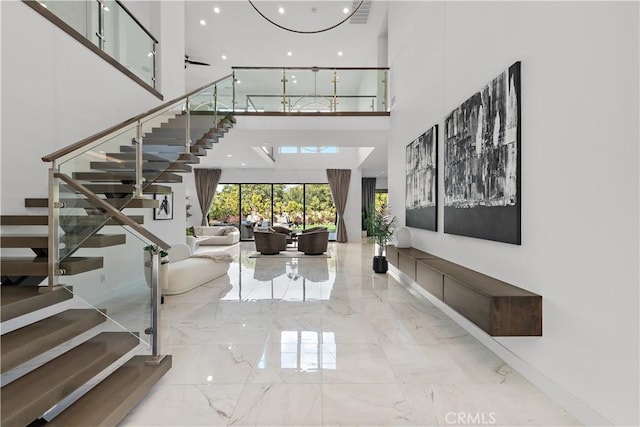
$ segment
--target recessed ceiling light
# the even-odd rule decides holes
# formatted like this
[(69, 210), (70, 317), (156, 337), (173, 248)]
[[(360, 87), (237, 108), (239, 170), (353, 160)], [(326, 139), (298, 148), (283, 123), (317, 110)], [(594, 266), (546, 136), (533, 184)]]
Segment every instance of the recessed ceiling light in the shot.
[(246, 166), (246, 164), (244, 163), (242, 163), (241, 166)]
[(203, 19), (201, 19), (200, 22), (200, 24), (204, 26), (205, 24), (206, 26), (206, 21)]
[(341, 52), (340, 50), (337, 54), (339, 55), (337, 56), (342, 56), (343, 54), (342, 50)]
[(240, 80), (236, 80), (237, 85), (238, 84), (241, 84), (241, 81)]
[(214, 7), (214, 10), (213, 8), (214, 13), (219, 14), (220, 12), (220, 8), (218, 7)]
[(291, 78), (294, 79), (297, 77), (294, 75), (292, 75)]
[(293, 83), (296, 84), (297, 84), (297, 80), (293, 80)]
[(287, 54), (288, 56), (292, 56), (292, 52), (290, 51), (288, 51)]
[(345, 14), (348, 14), (349, 13), (349, 9), (350, 8), (346, 7), (343, 9), (343, 13)]
[(283, 7), (279, 7), (278, 11), (280, 14), (284, 14), (285, 12), (284, 8)]
[(224, 61), (225, 60), (227, 59), (227, 56), (223, 54), (221, 57)]
[(232, 155), (231, 154), (227, 154), (226, 157), (232, 157)]

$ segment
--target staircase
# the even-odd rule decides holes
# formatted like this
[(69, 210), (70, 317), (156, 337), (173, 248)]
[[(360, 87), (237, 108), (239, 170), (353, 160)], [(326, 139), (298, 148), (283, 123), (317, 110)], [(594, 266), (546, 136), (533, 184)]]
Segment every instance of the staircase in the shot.
[[(104, 251), (130, 243), (131, 237), (123, 226), (130, 221), (143, 225), (144, 215), (129, 215), (131, 209), (157, 208), (160, 201), (134, 197), (136, 178), (136, 144), (120, 144), (113, 152), (100, 153), (103, 158), (86, 162), (88, 167), (70, 171), (60, 168), (60, 172), (91, 192), (91, 198), (79, 191), (77, 185), (60, 184), (58, 188), (60, 235), (58, 280), (74, 280), (74, 285), (46, 286), (49, 270), (51, 239), (48, 229), (50, 215), (42, 215), (42, 209), (50, 206), (50, 198), (26, 198), (24, 206), (35, 214), (0, 216), (2, 231), (0, 236), (1, 308), (2, 334), (0, 342), (2, 383), (0, 397), (2, 410), (0, 424), (4, 426), (18, 426), (50, 424), (64, 426), (117, 425), (171, 367), (171, 355), (149, 364), (150, 356), (138, 354), (145, 348), (143, 336), (154, 331), (146, 329), (128, 330), (118, 325), (109, 309), (93, 306), (82, 298), (83, 273), (101, 270), (106, 264)], [(189, 118), (183, 112), (144, 134), (142, 148), (142, 175), (145, 180), (143, 194), (171, 194), (171, 187), (162, 184), (182, 182), (182, 173), (188, 173), (235, 123), (235, 117), (227, 115), (213, 125), (212, 116), (196, 115)], [(185, 127), (190, 119), (192, 146), (185, 152)], [(92, 197), (126, 214), (126, 218), (113, 215)], [(3, 256), (11, 252), (24, 252), (18, 256)], [(23, 253), (30, 250), (33, 254), (29, 256)]]

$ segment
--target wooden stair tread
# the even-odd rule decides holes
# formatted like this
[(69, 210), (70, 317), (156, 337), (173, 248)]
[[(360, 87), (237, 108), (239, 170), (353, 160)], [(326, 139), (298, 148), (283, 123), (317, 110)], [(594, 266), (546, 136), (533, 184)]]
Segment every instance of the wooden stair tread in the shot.
[[(2, 257), (0, 260), (0, 267), (3, 276), (48, 276), (48, 257)], [(60, 268), (64, 270), (66, 275), (72, 275), (103, 268), (103, 257), (68, 257), (60, 262)]]
[[(156, 136), (145, 139), (145, 144), (148, 144), (150, 146), (164, 145), (171, 146), (178, 146), (184, 148), (184, 138), (160, 137), (154, 137)], [(192, 146), (202, 146), (207, 148), (211, 148), (213, 144), (218, 143), (219, 138), (198, 138), (192, 140)]]
[[(82, 184), (89, 190), (96, 194), (132, 194), (135, 189), (133, 184), (88, 184)], [(152, 184), (148, 184), (143, 189), (143, 194), (169, 194), (172, 192), (172, 188), (168, 186)], [(66, 190), (61, 189), (61, 195)], [(69, 188), (70, 192), (76, 192)]]
[[(101, 182), (120, 182), (124, 181), (134, 183), (136, 178), (135, 173), (125, 172), (114, 172), (110, 173), (106, 172), (73, 172), (72, 177), (77, 180)], [(182, 183), (182, 176), (177, 174), (169, 173), (165, 173), (158, 174), (143, 174), (143, 178), (145, 178), (147, 182), (166, 183)]]
[(51, 349), (91, 329), (107, 319), (100, 311), (92, 309), (70, 309), (8, 333), (1, 336), (1, 356), (0, 360), (2, 373), (7, 371), (29, 360), (34, 357)]
[[(166, 162), (180, 162), (190, 164), (195, 164), (199, 163), (199, 158), (191, 153), (180, 152), (176, 153), (157, 153), (143, 152), (143, 161), (147, 161), (151, 162), (155, 161)], [(108, 154), (109, 157), (121, 160), (136, 160), (136, 152), (124, 152), (122, 153), (112, 153)]]
[[(0, 221), (2, 225), (48, 225), (48, 215), (0, 215)], [(82, 226), (97, 226), (103, 223), (106, 218), (102, 215), (90, 215), (80, 216), (60, 215), (60, 221), (71, 224), (76, 224)], [(144, 224), (144, 215), (128, 215), (127, 217), (139, 224)], [(121, 225), (121, 223), (116, 219), (110, 218), (105, 225)]]
[(27, 425), (38, 418), (51, 407), (65, 398), (85, 383), (138, 345), (139, 339), (127, 332), (104, 332), (83, 343), (3, 387), (0, 399), (2, 407), (1, 425)]
[[(115, 234), (111, 235), (97, 234), (91, 236), (85, 239), (85, 236), (74, 236), (70, 234), (65, 234), (60, 240), (67, 245), (77, 246), (78, 242), (84, 239), (79, 247), (86, 248), (99, 248), (124, 244), (126, 243), (126, 234)], [(19, 235), (0, 235), (0, 247), (7, 248), (48, 248), (48, 235)]]
[[(104, 201), (119, 209), (130, 208), (158, 208), (160, 205), (160, 201), (146, 198), (105, 198)], [(96, 206), (85, 199), (72, 198), (72, 199), (61, 198), (60, 200), (67, 207), (91, 208)], [(40, 207), (44, 208), (48, 207), (48, 198), (25, 198), (25, 207), (34, 208)]]
[(157, 365), (147, 365), (145, 362), (149, 356), (135, 356), (127, 362), (68, 408), (48, 423), (48, 425), (69, 427), (74, 426), (80, 427), (89, 426), (115, 426), (121, 421), (163, 376), (171, 368), (172, 362), (171, 356), (167, 356)]
[(60, 286), (54, 288), (44, 287), (4, 286), (0, 286), (0, 299), (2, 310), (0, 310), (0, 320), (3, 322), (40, 309), (71, 299), (73, 296), (71, 292)]
[[(191, 166), (182, 163), (166, 162), (143, 162), (143, 173), (154, 172), (191, 172), (192, 170)], [(134, 171), (136, 166), (134, 161), (110, 162), (105, 161), (103, 162), (90, 162), (90, 168), (95, 170), (114, 171)]]
[[(174, 153), (181, 152), (185, 150), (185, 146), (169, 145), (146, 145), (146, 144), (142, 146), (144, 152), (170, 153)], [(206, 148), (212, 148), (212, 144), (210, 147), (206, 147), (199, 145), (190, 145), (190, 150), (191, 154), (198, 156), (202, 156), (207, 155)], [(130, 146), (121, 146), (120, 148), (121, 152), (135, 152), (136, 148), (132, 145)]]

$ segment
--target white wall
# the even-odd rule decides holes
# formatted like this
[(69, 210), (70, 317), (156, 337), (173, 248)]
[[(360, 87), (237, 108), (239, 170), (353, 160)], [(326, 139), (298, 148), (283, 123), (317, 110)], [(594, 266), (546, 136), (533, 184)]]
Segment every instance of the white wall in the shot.
[[(33, 214), (46, 214), (46, 209), (24, 209), (24, 197), (47, 197), (47, 169), (49, 165), (42, 162), (41, 157), (149, 109), (163, 102), (72, 38), (22, 2), (1, 2), (2, 112), (2, 138), (1, 197), (3, 214), (15, 214), (29, 212)], [(156, 4), (149, 2), (128, 2), (127, 6), (160, 41), (165, 63), (159, 71), (171, 77), (163, 93), (173, 97), (184, 93), (184, 20), (179, 17), (184, 15), (184, 1)], [(62, 279), (66, 283), (82, 283), (82, 290), (92, 303), (113, 294), (114, 290), (127, 284), (135, 275), (131, 273), (138, 267), (139, 245), (134, 245), (129, 234), (130, 245), (100, 250), (88, 249), (79, 251), (79, 255), (104, 255), (106, 268), (96, 271)], [(184, 184), (174, 185), (175, 213), (173, 221), (154, 221), (152, 210), (127, 210), (128, 215), (145, 215), (144, 226), (169, 243), (184, 242)], [(18, 255), (29, 251), (3, 249), (3, 253)], [(118, 227), (106, 227), (105, 233), (121, 233)], [(31, 227), (26, 233), (46, 232), (44, 226), (37, 231)]]
[(639, 191), (638, 128), (638, 3), (534, 2), (446, 2), (393, 2), (389, 14), (389, 57), (392, 70), (391, 96), (396, 97), (389, 140), (389, 192), (391, 209), (401, 211), (404, 203), (404, 145), (435, 123), (440, 124), (440, 178), (443, 174), (442, 127), (444, 116), (515, 61), (522, 61), (522, 245), (518, 246), (443, 234), (443, 180), (439, 179), (438, 233), (412, 229), (412, 245), (544, 296), (543, 338), (497, 338), (493, 341), (514, 357), (537, 385), (547, 383), (546, 390), (585, 423), (596, 424), (639, 425), (638, 409), (638, 311), (638, 195)]
[[(3, 213), (23, 211), (24, 196), (46, 196), (47, 172), (48, 164), (41, 162), (40, 157), (68, 145), (141, 112), (160, 102), (157, 98), (122, 74), (22, 2), (2, 2), (2, 149), (3, 153), (2, 172), (2, 193)], [(20, 191), (15, 191), (16, 182), (20, 182)]]

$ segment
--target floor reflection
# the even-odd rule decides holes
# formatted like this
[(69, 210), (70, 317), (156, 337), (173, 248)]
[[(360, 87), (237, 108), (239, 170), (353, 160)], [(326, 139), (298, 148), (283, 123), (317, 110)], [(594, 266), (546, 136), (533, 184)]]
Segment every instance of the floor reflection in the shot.
[[(258, 369), (265, 369), (277, 367), (284, 369), (290, 369), (299, 372), (318, 372), (319, 369), (326, 370), (335, 370), (337, 367), (337, 350), (335, 338), (335, 334), (330, 332), (306, 331), (281, 331), (279, 344), (280, 348), (279, 352), (274, 353), (270, 347), (278, 345), (278, 342), (271, 343), (267, 343), (258, 364)], [(274, 360), (270, 360), (269, 355), (274, 355)]]
[(237, 275), (238, 281), (222, 300), (252, 301), (266, 299), (292, 301), (323, 300), (329, 300), (335, 282), (336, 272), (336, 264), (334, 258), (311, 258), (307, 257), (291, 258), (250, 258), (247, 252), (243, 252), (237, 265), (231, 266), (238, 271), (230, 271), (230, 275)]

